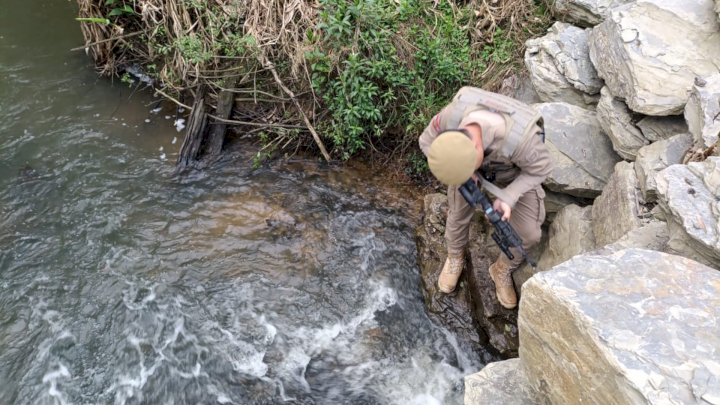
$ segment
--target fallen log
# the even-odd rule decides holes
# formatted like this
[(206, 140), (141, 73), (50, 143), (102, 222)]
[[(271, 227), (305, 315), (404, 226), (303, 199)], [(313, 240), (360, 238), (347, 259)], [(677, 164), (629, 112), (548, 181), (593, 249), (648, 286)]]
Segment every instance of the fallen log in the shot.
[[(234, 103), (235, 95), (232, 91), (237, 85), (238, 79), (237, 78), (228, 79), (224, 85), (227, 90), (224, 90), (219, 94), (215, 116), (223, 120), (227, 120), (230, 116), (232, 112)], [(209, 156), (216, 156), (221, 153), (228, 125), (222, 121), (217, 121), (212, 123), (208, 136), (205, 154)]]
[(198, 160), (204, 141), (208, 118), (204, 101), (204, 97), (206, 90), (206, 85), (201, 85), (198, 89), (196, 96), (188, 122), (187, 128), (177, 161), (178, 167), (184, 167), (189, 165), (194, 161)]

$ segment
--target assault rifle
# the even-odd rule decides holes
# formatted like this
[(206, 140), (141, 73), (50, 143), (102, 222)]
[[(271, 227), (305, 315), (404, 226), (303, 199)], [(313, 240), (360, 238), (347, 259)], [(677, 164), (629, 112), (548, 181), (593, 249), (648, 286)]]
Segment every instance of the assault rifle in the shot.
[(479, 204), (489, 220), (496, 230), (491, 236), (506, 256), (510, 259), (514, 259), (514, 255), (510, 252), (509, 248), (513, 247), (517, 249), (528, 263), (535, 269), (537, 266), (522, 247), (522, 240), (511, 225), (507, 221), (503, 221), (501, 213), (495, 210), (488, 196), (476, 185), (475, 181), (471, 178), (462, 185), (459, 190), (469, 205), (474, 208)]

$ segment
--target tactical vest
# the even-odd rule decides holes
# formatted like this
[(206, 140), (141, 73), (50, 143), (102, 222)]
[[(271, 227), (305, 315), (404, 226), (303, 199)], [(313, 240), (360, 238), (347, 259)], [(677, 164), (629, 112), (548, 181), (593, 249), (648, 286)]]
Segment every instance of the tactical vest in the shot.
[(473, 111), (486, 110), (500, 114), (504, 117), (506, 124), (506, 130), (504, 140), (498, 151), (501, 156), (509, 159), (517, 148), (526, 138), (532, 134), (532, 128), (537, 124), (542, 130), (544, 122), (542, 115), (526, 104), (512, 98), (473, 87), (466, 86), (460, 89), (450, 105), (450, 116), (446, 128), (458, 128), (463, 118)]

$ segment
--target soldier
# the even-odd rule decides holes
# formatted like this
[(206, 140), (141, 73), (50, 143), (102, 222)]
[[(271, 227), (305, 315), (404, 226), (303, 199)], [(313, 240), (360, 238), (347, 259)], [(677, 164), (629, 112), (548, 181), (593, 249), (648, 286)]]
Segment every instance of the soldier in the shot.
[[(459, 191), (459, 186), (472, 177), (477, 181), (474, 172), (479, 169), (505, 189), (495, 193), (494, 208), (503, 214), (503, 220), (508, 220), (523, 241), (523, 248), (527, 250), (541, 239), (541, 226), (545, 219), (544, 194), (541, 184), (552, 171), (553, 165), (550, 153), (544, 142), (543, 121), (541, 115), (527, 105), (511, 98), (472, 87), (463, 87), (454, 97), (452, 102), (436, 115), (419, 138), (420, 147), (428, 159), (430, 170), (439, 181), (448, 186), (449, 209), (445, 237), (447, 242), (448, 254), (438, 281), (439, 289), (446, 294), (454, 291), (463, 268), (465, 252), (469, 237), (469, 226), (474, 210), (465, 200)], [(515, 258), (511, 261), (503, 252), (488, 270), (495, 284), (498, 301), (506, 308), (514, 308), (518, 302), (513, 285), (512, 273), (524, 260), (517, 250), (511, 249)]]

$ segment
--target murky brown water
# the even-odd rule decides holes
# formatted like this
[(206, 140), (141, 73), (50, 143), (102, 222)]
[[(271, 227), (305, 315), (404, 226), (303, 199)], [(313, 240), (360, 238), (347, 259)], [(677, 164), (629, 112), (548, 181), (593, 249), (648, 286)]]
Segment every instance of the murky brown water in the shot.
[(0, 15), (0, 404), (461, 404), (462, 376), (479, 368), (479, 361), (449, 334), (431, 323), (424, 313), (412, 234), (416, 219), (410, 215), (416, 204), (359, 170), (317, 166), (308, 161), (251, 169), (252, 150), (239, 144), (215, 168), (175, 175), (173, 166), (183, 135), (174, 128), (176, 108), (166, 105), (158, 112), (152, 94), (97, 78), (86, 55), (67, 51), (82, 42), (72, 3), (65, 0), (5, 0)]

